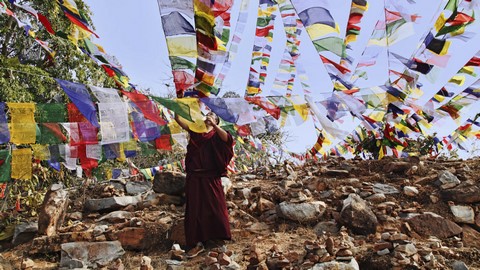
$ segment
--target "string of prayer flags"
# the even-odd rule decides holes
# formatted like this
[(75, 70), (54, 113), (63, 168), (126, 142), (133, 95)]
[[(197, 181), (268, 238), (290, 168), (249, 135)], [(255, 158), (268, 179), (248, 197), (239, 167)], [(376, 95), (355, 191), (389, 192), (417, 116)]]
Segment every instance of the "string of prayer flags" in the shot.
[(197, 40), (195, 28), (194, 1), (182, 1), (158, 0), (163, 29), (164, 31), (170, 60), (172, 68), (173, 79), (175, 86), (177, 97), (183, 97), (185, 91), (192, 88), (195, 82), (195, 75), (197, 52)]
[(19, 180), (26, 180), (31, 179), (32, 175), (32, 150), (29, 148), (25, 148), (21, 149), (12, 149), (11, 174), (11, 178)]
[[(249, 12), (248, 11), (250, 0), (242, 0), (239, 12), (235, 26), (235, 28), (231, 42), (227, 44), (227, 51), (228, 53), (225, 58), (221, 69), (215, 81), (215, 88), (221, 89), (223, 82), (231, 67), (232, 63), (235, 59), (237, 54), (242, 37), (247, 21)], [(224, 34), (222, 32), (222, 42), (225, 42)]]
[(273, 2), (269, 0), (260, 0), (258, 8), (258, 14), (256, 26), (256, 30), (252, 53), (252, 57), (248, 81), (247, 85), (246, 94), (250, 96), (256, 95), (262, 92), (261, 88), (264, 84), (267, 73), (267, 69), (270, 59), (271, 45), (270, 45), (273, 39), (274, 29), (274, 22), (276, 15), (272, 13), (277, 12), (277, 5)]
[(10, 129), (10, 133), (11, 137), (10, 141), (15, 144), (34, 144), (36, 139), (36, 125), (34, 117), (35, 107), (35, 103), (7, 103), (10, 113), (11, 120)]

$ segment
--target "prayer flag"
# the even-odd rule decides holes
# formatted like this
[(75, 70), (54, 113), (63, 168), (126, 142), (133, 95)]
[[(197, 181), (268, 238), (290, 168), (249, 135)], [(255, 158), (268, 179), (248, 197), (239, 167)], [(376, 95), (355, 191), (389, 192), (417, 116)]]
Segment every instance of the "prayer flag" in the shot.
[(85, 85), (81, 84), (58, 79), (55, 79), (68, 96), (78, 109), (89, 122), (94, 126), (98, 128), (100, 126), (98, 122), (97, 113), (95, 106), (91, 98)]
[(11, 137), (10, 142), (17, 144), (31, 144), (35, 143), (36, 137), (36, 126), (34, 118), (35, 107), (35, 103), (7, 103), (10, 111), (11, 118), (10, 131)]
[(25, 148), (21, 149), (16, 149), (12, 150), (11, 173), (11, 179), (18, 179), (27, 180), (31, 179), (32, 175), (32, 150), (29, 148)]
[(0, 144), (5, 144), (9, 142), (10, 140), (10, 133), (8, 128), (8, 124), (5, 112), (5, 104), (4, 102), (0, 102)]

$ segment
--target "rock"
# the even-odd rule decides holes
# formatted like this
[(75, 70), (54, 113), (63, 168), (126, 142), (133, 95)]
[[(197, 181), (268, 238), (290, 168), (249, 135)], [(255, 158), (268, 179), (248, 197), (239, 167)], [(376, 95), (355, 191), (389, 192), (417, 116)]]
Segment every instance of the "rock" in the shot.
[(151, 182), (147, 181), (130, 181), (125, 184), (125, 189), (127, 194), (130, 195), (137, 195), (145, 192), (151, 189), (153, 187), (152, 186)]
[(358, 263), (353, 257), (349, 263), (333, 261), (315, 264), (311, 269), (312, 270), (334, 270), (332, 269), (339, 270), (360, 270), (360, 268)]
[(400, 192), (394, 187), (390, 185), (386, 184), (376, 183), (373, 187), (373, 191), (374, 193), (391, 194), (395, 194)]
[(450, 172), (446, 170), (445, 170), (438, 173), (438, 181), (439, 179), (441, 189), (449, 189), (454, 187), (461, 183), (459, 179), (454, 175)]
[(165, 224), (160, 220), (156, 222), (142, 222), (139, 227), (135, 227), (134, 228), (135, 224), (129, 224), (134, 226), (130, 227), (126, 227), (114, 232), (110, 234), (110, 239), (120, 241), (124, 249), (133, 250), (138, 250), (147, 251), (155, 247), (160, 247), (166, 244), (165, 241), (167, 237), (167, 233), (170, 228), (170, 224)]
[(29, 258), (27, 258), (23, 260), (21, 265), (22, 269), (32, 269), (35, 265), (34, 261)]
[(452, 270), (467, 270), (469, 269), (466, 264), (462, 261), (454, 261), (451, 266), (452, 268)]
[(375, 193), (377, 194), (373, 194), (366, 198), (367, 201), (377, 204), (386, 201), (386, 197), (384, 193)]
[(321, 201), (315, 201), (313, 202), (308, 202), (296, 204), (296, 203), (283, 202), (278, 205), (276, 209), (277, 211), (277, 215), (281, 217), (300, 222), (306, 222), (315, 221), (321, 218), (327, 207), (325, 203)]
[(34, 222), (29, 222), (31, 223), (22, 223), (16, 226), (15, 227), (14, 236), (13, 234), (12, 244), (15, 246), (31, 241), (34, 238), (38, 231), (38, 224)]
[(155, 205), (180, 205), (184, 204), (184, 200), (180, 196), (164, 194), (165, 193), (157, 193), (151, 192), (153, 193), (146, 193), (148, 194), (144, 200), (145, 205), (146, 204)]
[(83, 213), (78, 211), (70, 213), (69, 212), (66, 216), (67, 219), (70, 219), (74, 221), (82, 220), (83, 217)]
[(425, 213), (413, 217), (407, 220), (408, 223), (414, 231), (418, 234), (423, 237), (435, 236), (441, 239), (445, 239), (462, 233), (462, 228), (455, 223), (442, 217), (432, 213)]
[(224, 176), (225, 177), (221, 177), (221, 181), (224, 193), (225, 194), (227, 194), (229, 190), (230, 191), (233, 186), (232, 182), (229, 178)]
[(151, 258), (147, 256), (143, 256), (141, 260), (140, 270), (154, 270), (153, 266), (151, 264)]
[(467, 204), (480, 202), (480, 187), (478, 184), (476, 185), (466, 182), (464, 182), (454, 188), (441, 191), (441, 196), (444, 201), (452, 201), (456, 203), (463, 204)]
[(179, 244), (182, 246), (186, 246), (185, 230), (184, 223), (184, 219), (179, 219), (170, 229), (169, 234), (168, 232), (169, 237), (168, 238), (169, 240)]
[(418, 189), (416, 187), (410, 186), (405, 186), (403, 190), (405, 195), (410, 197), (414, 197), (418, 195), (419, 193)]
[(409, 243), (409, 244), (402, 245), (398, 245), (395, 249), (395, 252), (400, 252), (404, 254), (408, 257), (412, 256), (415, 254), (417, 254), (417, 250), (414, 244)]
[(475, 220), (475, 224), (479, 229), (480, 227), (480, 213), (477, 213)]
[(339, 178), (345, 178), (349, 176), (350, 174), (348, 170), (328, 170), (324, 172), (326, 175)]
[(58, 229), (63, 223), (68, 205), (68, 192), (63, 189), (63, 184), (53, 184), (45, 195), (42, 205), (40, 206), (38, 220), (38, 234), (43, 235), (51, 236), (56, 234)]
[(383, 169), (384, 169), (385, 173), (392, 173), (399, 174), (403, 174), (410, 169), (411, 169), (412, 165), (411, 163), (402, 161), (394, 161), (386, 164)]
[(258, 212), (262, 213), (269, 210), (275, 209), (276, 205), (272, 202), (266, 199), (262, 198), (261, 198), (258, 200), (257, 207)]
[(97, 220), (97, 222), (102, 221), (106, 221), (110, 223), (117, 223), (124, 222), (133, 218), (134, 217), (133, 213), (125, 211), (116, 211), (112, 212), (103, 216)]
[(113, 197), (97, 199), (87, 199), (84, 206), (86, 211), (91, 212), (104, 212), (117, 210), (128, 205), (136, 205), (143, 200), (140, 195), (136, 195), (138, 196), (133, 196)]
[(233, 262), (232, 261), (230, 257), (226, 254), (224, 253), (220, 253), (217, 258), (220, 265), (224, 266), (229, 265)]
[(461, 223), (474, 224), (475, 220), (475, 216), (473, 208), (469, 206), (461, 206), (451, 205), (450, 208), (454, 216), (454, 220), (457, 222)]
[(66, 243), (61, 245), (61, 252), (60, 269), (85, 268), (99, 268), (107, 265), (111, 262), (119, 258), (125, 253), (119, 241), (109, 241), (107, 242), (78, 242)]
[(365, 201), (355, 194), (350, 194), (348, 198), (343, 201), (343, 206), (342, 210), (340, 214), (340, 218), (339, 223), (343, 225), (352, 230), (355, 234), (359, 234), (364, 235), (375, 233), (378, 222), (377, 218), (370, 208), (367, 205)]
[(467, 225), (465, 225), (462, 227), (463, 231), (462, 238), (463, 242), (466, 247), (474, 247), (480, 250), (480, 232), (479, 232), (476, 230)]
[(164, 193), (170, 195), (180, 195), (184, 194), (185, 182), (186, 177), (185, 174), (177, 172), (157, 172), (154, 178), (153, 183), (153, 190), (157, 193)]
[(334, 221), (327, 221), (325, 222), (320, 222), (314, 226), (313, 230), (317, 236), (321, 236), (325, 234), (326, 233), (335, 234), (339, 232), (339, 228), (337, 223)]

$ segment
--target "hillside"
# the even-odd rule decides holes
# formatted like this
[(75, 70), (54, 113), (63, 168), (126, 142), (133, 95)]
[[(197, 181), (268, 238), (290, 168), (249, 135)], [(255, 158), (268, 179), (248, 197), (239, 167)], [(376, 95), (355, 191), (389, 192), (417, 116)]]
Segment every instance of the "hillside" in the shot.
[(233, 239), (222, 251), (207, 245), (207, 250), (193, 259), (185, 258), (182, 221), (184, 208), (182, 195), (178, 195), (184, 183), (181, 173), (158, 173), (153, 184), (139, 180), (86, 183), (82, 188), (66, 190), (59, 185), (53, 186), (39, 215), (39, 220), (33, 220), (16, 228), (14, 237), (1, 241), (0, 269), (56, 269), (60, 268), (137, 269), (480, 269), (480, 160), (453, 161), (431, 160), (412, 157), (407, 159), (357, 160), (345, 160), (341, 158), (331, 158), (325, 161), (311, 161), (300, 167), (285, 164), (273, 168), (263, 167), (247, 174), (232, 175), (227, 197)]

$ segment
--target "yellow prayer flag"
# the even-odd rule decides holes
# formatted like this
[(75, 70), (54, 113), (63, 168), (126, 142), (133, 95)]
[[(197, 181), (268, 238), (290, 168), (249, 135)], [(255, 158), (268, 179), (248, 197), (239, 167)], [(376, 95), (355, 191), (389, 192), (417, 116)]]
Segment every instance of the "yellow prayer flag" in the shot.
[(125, 144), (121, 143), (119, 145), (119, 157), (116, 159), (121, 162), (125, 162), (126, 160), (126, 158), (124, 149), (124, 145)]
[(457, 76), (453, 76), (448, 82), (456, 84), (460, 86), (462, 86), (465, 82), (466, 79), (464, 75), (455, 75)]
[(170, 134), (175, 134), (182, 133), (183, 131), (183, 129), (178, 125), (179, 124), (175, 122), (177, 121), (171, 121), (170, 123), (169, 121), (168, 127), (170, 131)]
[(166, 39), (167, 47), (169, 52), (169, 56), (174, 56), (187, 57), (196, 58), (197, 56), (197, 44), (196, 37), (192, 35), (193, 36), (175, 36), (167, 37)]
[(48, 146), (48, 145), (35, 144), (31, 145), (31, 146), (33, 150), (33, 155), (35, 159), (40, 160), (48, 160), (51, 158), (50, 153)]
[(11, 179), (21, 179), (28, 180), (32, 178), (32, 150), (29, 148), (22, 149), (16, 149), (12, 150), (11, 174)]
[(313, 40), (317, 40), (323, 38), (327, 35), (333, 33), (340, 33), (339, 27), (338, 24), (335, 24), (335, 28), (325, 24), (318, 24), (318, 23), (306, 27), (308, 33), (312, 41)]
[(192, 120), (195, 120), (192, 122), (188, 122), (189, 129), (193, 131), (194, 132), (200, 133), (207, 132), (207, 129), (204, 122), (204, 117), (202, 113), (201, 112), (199, 103), (198, 99), (194, 98), (184, 98), (180, 99), (176, 99), (178, 103), (182, 103), (186, 105), (190, 108), (190, 113)]
[(465, 73), (470, 75), (476, 77), (476, 76), (475, 72), (474, 67), (470, 66), (466, 66), (462, 67), (459, 73)]
[(437, 20), (434, 25), (435, 29), (437, 32), (445, 25), (446, 21), (446, 19), (443, 12), (442, 12), (438, 18), (437, 19)]
[(35, 107), (35, 103), (7, 103), (10, 111), (11, 117), (11, 124), (9, 125), (11, 136), (11, 142), (15, 144), (34, 144), (36, 139), (36, 126), (34, 118)]

